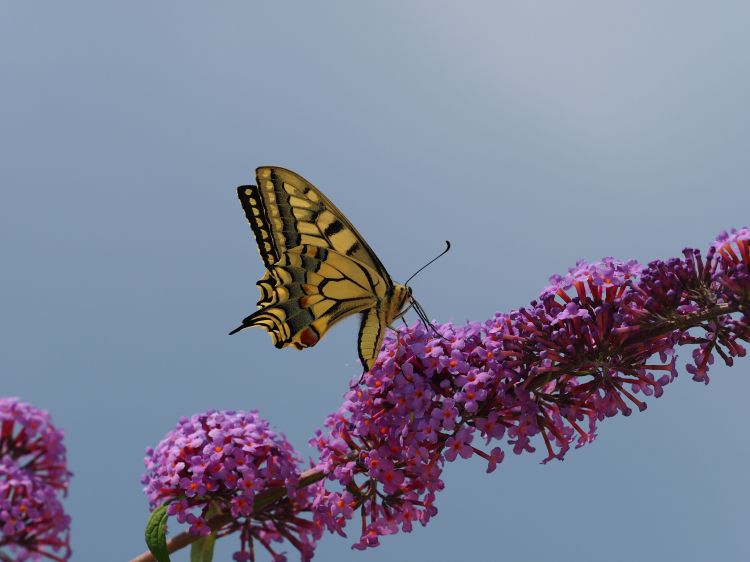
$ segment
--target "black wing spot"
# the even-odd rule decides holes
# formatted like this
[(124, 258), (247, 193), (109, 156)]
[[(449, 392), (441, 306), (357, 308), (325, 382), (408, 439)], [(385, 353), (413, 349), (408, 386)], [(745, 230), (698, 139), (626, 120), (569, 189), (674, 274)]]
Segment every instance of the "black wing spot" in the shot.
[(358, 242), (354, 242), (351, 247), (346, 250), (345, 254), (350, 257), (360, 250), (361, 246)]
[(339, 232), (343, 230), (343, 225), (339, 220), (335, 220), (326, 227), (323, 233), (328, 237), (332, 236)]

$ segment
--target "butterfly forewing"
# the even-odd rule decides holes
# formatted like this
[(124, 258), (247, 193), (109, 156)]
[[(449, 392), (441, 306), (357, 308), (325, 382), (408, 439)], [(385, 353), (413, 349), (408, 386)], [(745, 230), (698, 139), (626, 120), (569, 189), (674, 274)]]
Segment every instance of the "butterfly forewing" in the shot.
[(333, 249), (339, 253), (357, 260), (371, 267), (382, 277), (392, 284), (390, 277), (381, 262), (357, 230), (333, 203), (312, 184), (294, 172), (278, 167), (261, 167), (256, 170), (257, 186), (243, 186), (237, 189), (247, 217), (253, 227), (262, 257), (268, 267), (267, 256), (271, 257), (271, 264), (284, 251), (302, 244)]
[[(238, 194), (247, 218), (250, 224), (256, 239), (260, 255), (266, 267), (269, 267), (279, 259), (280, 253), (279, 247), (277, 243), (278, 236), (273, 234), (272, 226), (268, 216), (267, 209), (272, 207), (264, 202), (259, 190), (257, 186), (252, 185), (238, 187)], [(283, 244), (280, 248), (284, 249)]]

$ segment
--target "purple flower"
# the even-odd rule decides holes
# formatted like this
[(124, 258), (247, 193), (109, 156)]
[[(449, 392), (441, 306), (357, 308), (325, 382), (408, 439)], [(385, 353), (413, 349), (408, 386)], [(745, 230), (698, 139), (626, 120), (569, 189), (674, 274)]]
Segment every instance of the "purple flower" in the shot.
[(185, 523), (187, 519), (187, 515), (189, 515), (188, 510), (190, 506), (186, 499), (182, 499), (169, 504), (167, 511), (168, 515), (177, 517), (178, 522)]
[(17, 561), (36, 560), (42, 556), (55, 560), (66, 560), (70, 558), (69, 533), (70, 519), (65, 513), (58, 496), (58, 490), (25, 468), (9, 457), (4, 457), (0, 462), (0, 550), (5, 546), (13, 555), (12, 559)]
[(565, 308), (554, 317), (553, 321), (554, 325), (563, 320), (577, 318), (587, 319), (590, 315), (588, 310), (584, 308), (580, 308), (575, 302), (570, 302), (565, 305)]
[(504, 457), (504, 452), (498, 447), (494, 447), (489, 456), (488, 462), (488, 466), (486, 472), (491, 474), (495, 470), (497, 465), (503, 461)]
[[(251, 539), (256, 540), (277, 560), (282, 556), (274, 551), (271, 543), (289, 540), (306, 560), (311, 557), (320, 529), (319, 525), (301, 517), (301, 513), (312, 509), (316, 486), (298, 487), (300, 458), (285, 438), (273, 432), (268, 423), (255, 412), (211, 411), (183, 419), (154, 449), (148, 449), (145, 460), (146, 470), (142, 482), (152, 508), (168, 503), (168, 514), (177, 516), (178, 521), (189, 523), (192, 535), (211, 534), (213, 514), (231, 514), (233, 520), (215, 531), (223, 534), (239, 531), (241, 539), (240, 551), (234, 556), (236, 560), (247, 559)], [(275, 493), (276, 489), (283, 491), (279, 499), (265, 503), (260, 512), (256, 512), (256, 503), (263, 493)]]
[(32, 472), (36, 479), (44, 482), (63, 493), (67, 492), (68, 485), (71, 474), (67, 469), (66, 450), (63, 443), (63, 432), (52, 425), (49, 414), (13, 397), (0, 398), (0, 459), (14, 459), (22, 469)]
[(69, 533), (70, 519), (65, 513), (60, 502), (60, 495), (66, 495), (71, 474), (67, 469), (63, 433), (52, 425), (49, 414), (15, 398), (0, 398), (0, 553), (4, 547), (14, 555), (13, 560), (22, 561), (46, 557), (59, 562), (70, 558)]
[[(440, 338), (419, 323), (388, 335), (373, 369), (365, 375), (361, 385), (347, 393), (343, 406), (326, 420), (327, 433), (319, 431), (311, 442), (321, 452), (318, 466), (330, 479), (315, 499), (315, 517), (321, 527), (342, 534), (345, 523), (360, 510), (363, 523), (357, 549), (378, 545), (380, 536), (411, 529), (414, 520), (424, 524), (435, 514), (434, 495), (444, 487), (440, 476), (445, 462), (477, 455), (487, 460), (489, 473), (505, 458), (502, 448), (495, 446), (489, 453), (471, 446), (475, 430), (487, 441), (506, 441), (516, 455), (535, 451), (541, 442), (547, 455), (542, 462), (563, 458), (573, 445), (579, 447), (595, 439), (598, 423), (609, 417), (647, 408), (643, 397), (659, 397), (676, 376), (676, 348), (692, 345), (694, 364), (686, 367), (696, 380), (708, 382), (708, 371), (717, 356), (729, 364), (746, 354), (745, 344), (750, 338), (750, 229), (741, 229), (720, 235), (703, 258), (699, 250), (684, 250), (683, 257), (651, 262), (645, 267), (635, 261), (623, 261), (608, 257), (592, 264), (581, 260), (563, 276), (553, 276), (538, 300), (510, 313), (497, 314), (485, 323), (433, 325)], [(342, 493), (352, 494), (351, 509), (336, 508)], [(326, 489), (337, 484), (343, 491)]]
[[(469, 369), (469, 364), (464, 360), (465, 354), (457, 348), (452, 348), (450, 357), (442, 355), (439, 362), (439, 367), (446, 369), (447, 372), (454, 375), (463, 374), (467, 373)], [(463, 345), (465, 343), (461, 340)]]
[(442, 429), (449, 431), (453, 430), (455, 426), (455, 420), (458, 415), (458, 411), (454, 405), (455, 401), (449, 398), (444, 400), (440, 406), (431, 410), (431, 418), (437, 421)]
[[(750, 247), (747, 245), (750, 240), (750, 229), (746, 227), (737, 229), (733, 229), (728, 233), (724, 231), (718, 235), (711, 246), (723, 256), (732, 256), (729, 261), (743, 261), (746, 263), (750, 262)], [(736, 253), (733, 249), (733, 245), (737, 248)]]
[(201, 536), (205, 536), (211, 534), (211, 529), (206, 521), (203, 517), (199, 517), (189, 513), (186, 518), (186, 522), (190, 525), (190, 533), (196, 535)]
[(505, 427), (500, 420), (500, 415), (497, 411), (493, 411), (485, 418), (480, 418), (476, 420), (476, 426), (481, 432), (486, 439), (488, 444), (493, 439), (498, 439), (502, 438), (505, 432)]
[(455, 435), (447, 439), (446, 443), (444, 457), (449, 461), (455, 460), (456, 456), (459, 455), (463, 458), (468, 458), (472, 456), (473, 450), (470, 445), (472, 438), (471, 432), (466, 428), (462, 428), (455, 433)]

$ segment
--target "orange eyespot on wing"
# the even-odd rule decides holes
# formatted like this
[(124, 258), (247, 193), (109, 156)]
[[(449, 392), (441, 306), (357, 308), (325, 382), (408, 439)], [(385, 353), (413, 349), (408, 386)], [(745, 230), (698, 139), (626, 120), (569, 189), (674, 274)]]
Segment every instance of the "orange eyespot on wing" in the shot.
[[(314, 345), (318, 342), (320, 338), (314, 328), (308, 326), (301, 331), (299, 335), (299, 343), (304, 347), (310, 347)], [(299, 349), (303, 348), (298, 346)]]

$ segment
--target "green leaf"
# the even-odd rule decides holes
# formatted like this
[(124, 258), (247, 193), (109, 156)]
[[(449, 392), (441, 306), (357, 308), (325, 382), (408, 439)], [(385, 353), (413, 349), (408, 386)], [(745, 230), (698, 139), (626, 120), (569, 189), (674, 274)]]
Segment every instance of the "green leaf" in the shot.
[(216, 533), (211, 533), (210, 535), (204, 536), (194, 542), (191, 546), (190, 562), (212, 562), (216, 537)]
[(168, 515), (166, 505), (162, 505), (152, 513), (147, 523), (145, 531), (145, 540), (148, 548), (151, 553), (158, 562), (170, 562), (169, 556), (166, 543), (166, 532)]

